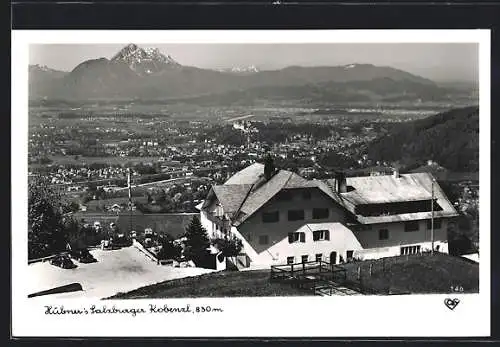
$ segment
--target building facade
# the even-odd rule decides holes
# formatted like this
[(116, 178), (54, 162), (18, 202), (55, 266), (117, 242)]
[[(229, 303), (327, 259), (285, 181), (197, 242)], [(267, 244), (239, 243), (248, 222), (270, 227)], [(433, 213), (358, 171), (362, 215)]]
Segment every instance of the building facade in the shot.
[(212, 187), (206, 199), (200, 206), (200, 220), (211, 238), (236, 236), (241, 239), (243, 244), (242, 257), (244, 266), (267, 266), (275, 264), (294, 263), (319, 259), (334, 263), (341, 263), (353, 258), (370, 259), (423, 252), (431, 249), (433, 242), (435, 250), (447, 253), (447, 229), (454, 226), (452, 221), (458, 214), (437, 183), (430, 174), (424, 173), (415, 174), (356, 177), (339, 177), (327, 180), (307, 180), (290, 171), (277, 170), (267, 174), (263, 164), (256, 163), (238, 172), (222, 185)]

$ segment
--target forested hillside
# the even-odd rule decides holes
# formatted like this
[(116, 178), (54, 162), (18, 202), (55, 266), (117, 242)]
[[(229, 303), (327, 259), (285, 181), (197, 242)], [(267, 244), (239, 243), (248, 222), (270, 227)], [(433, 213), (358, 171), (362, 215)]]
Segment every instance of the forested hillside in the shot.
[(474, 172), (479, 170), (479, 107), (475, 107), (455, 109), (419, 120), (407, 123), (400, 123), (394, 126), (390, 134), (376, 140), (368, 146), (368, 154), (371, 159), (384, 161), (423, 162), (431, 159), (447, 169), (458, 172)]

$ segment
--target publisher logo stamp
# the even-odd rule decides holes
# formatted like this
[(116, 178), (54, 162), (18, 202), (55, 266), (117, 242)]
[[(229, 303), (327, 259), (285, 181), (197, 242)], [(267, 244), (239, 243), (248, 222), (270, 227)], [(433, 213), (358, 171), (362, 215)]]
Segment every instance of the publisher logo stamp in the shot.
[(454, 310), (456, 307), (460, 302), (461, 301), (457, 298), (452, 299), (448, 298), (447, 297), (444, 301), (445, 306), (449, 308), (450, 310)]

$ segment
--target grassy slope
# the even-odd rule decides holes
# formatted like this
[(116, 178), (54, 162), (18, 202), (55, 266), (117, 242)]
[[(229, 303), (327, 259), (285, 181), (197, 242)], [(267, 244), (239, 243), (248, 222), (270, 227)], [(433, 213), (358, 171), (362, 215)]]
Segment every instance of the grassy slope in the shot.
[[(479, 284), (479, 265), (463, 259), (442, 254), (437, 254), (433, 257), (426, 255), (420, 255), (385, 258), (385, 273), (383, 269), (383, 260), (367, 261), (345, 264), (349, 280), (357, 281), (357, 267), (361, 266), (362, 284), (383, 291), (389, 290), (409, 293), (449, 293), (451, 286), (460, 286), (468, 293), (478, 292)], [(260, 270), (258, 271), (232, 272), (221, 272), (169, 281), (140, 288), (130, 292), (118, 294), (110, 298), (117, 299), (162, 298), (209, 297), (275, 296), (288, 296), (311, 295), (309, 292), (301, 291), (286, 284), (269, 282), (269, 270)], [(369, 276), (370, 263), (372, 263), (372, 277)]]
[(271, 283), (269, 279), (270, 275), (268, 270), (254, 270), (256, 271), (232, 272), (226, 271), (185, 278), (176, 280), (168, 281), (153, 285), (140, 288), (130, 292), (116, 295), (110, 298), (117, 299), (161, 298), (211, 297), (233, 297), (266, 296), (289, 296), (310, 295), (307, 293), (294, 288), (289, 285), (277, 283)]
[[(449, 293), (451, 286), (461, 286), (466, 293), (479, 292), (479, 265), (466, 259), (437, 253), (433, 256), (427, 254), (391, 257), (382, 259), (345, 264), (348, 280), (357, 280), (359, 266), (361, 270), (361, 283), (372, 288), (382, 291), (393, 291), (415, 293)], [(370, 264), (372, 264), (372, 276), (369, 275)]]

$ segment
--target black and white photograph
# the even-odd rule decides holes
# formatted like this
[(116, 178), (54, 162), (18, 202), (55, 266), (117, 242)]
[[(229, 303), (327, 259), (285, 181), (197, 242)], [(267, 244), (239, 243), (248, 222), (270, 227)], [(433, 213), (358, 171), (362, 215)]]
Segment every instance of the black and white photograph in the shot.
[[(72, 35), (26, 35), (22, 45), (24, 56), (15, 62), (24, 73), (20, 117), (17, 161), (24, 161), (14, 175), (25, 190), (18, 191), (22, 216), (13, 241), (14, 264), (16, 297), (44, 319), (78, 319), (69, 312), (88, 302), (92, 312), (114, 313), (152, 300), (159, 309), (175, 300), (180, 307), (187, 300), (209, 300), (203, 320), (244, 319), (237, 302), (247, 306), (269, 305), (269, 319), (249, 312), (252, 319), (273, 324), (290, 314), (273, 310), (274, 305), (290, 306), (297, 299), (297, 311), (309, 302), (322, 320), (374, 320), (374, 312), (362, 313), (373, 299), (373, 310), (385, 309), (393, 322), (407, 301), (412, 309), (427, 310), (422, 300), (433, 300), (434, 319), (456, 319), (467, 310), (477, 315), (489, 295), (489, 231), (482, 222), (489, 218), (489, 200), (485, 200), (483, 183), (489, 186), (489, 149), (479, 144), (488, 140), (489, 105), (485, 106), (482, 76), (489, 78), (489, 62), (479, 58), (485, 40), (468, 35), (406, 34), (395, 36), (388, 30), (371, 35), (325, 35), (324, 40), (300, 40), (309, 36), (286, 33), (270, 35), (248, 31), (239, 42), (230, 32), (217, 38), (194, 31), (185, 40), (174, 33), (149, 35), (138, 32), (117, 34), (115, 40), (104, 32), (86, 36), (81, 43)], [(154, 311), (149, 304), (143, 304), (147, 312)]]

